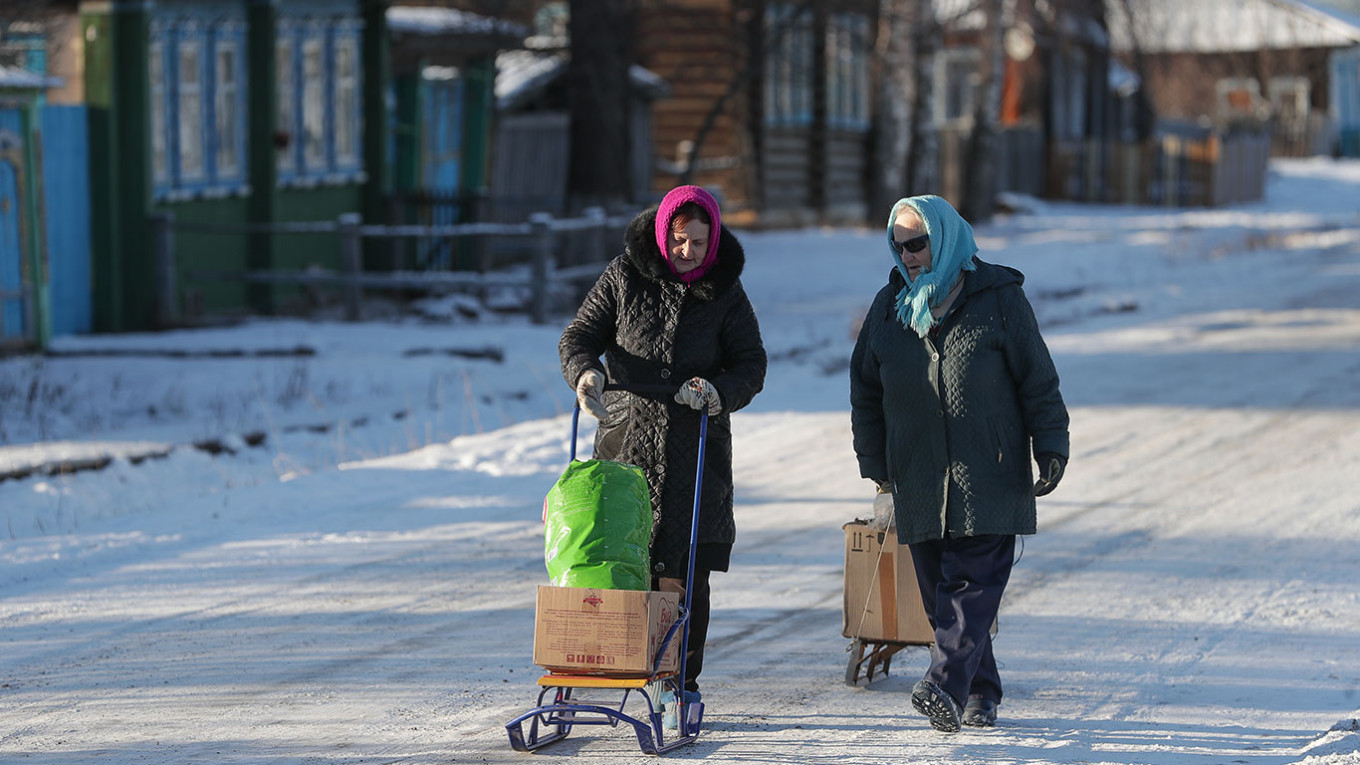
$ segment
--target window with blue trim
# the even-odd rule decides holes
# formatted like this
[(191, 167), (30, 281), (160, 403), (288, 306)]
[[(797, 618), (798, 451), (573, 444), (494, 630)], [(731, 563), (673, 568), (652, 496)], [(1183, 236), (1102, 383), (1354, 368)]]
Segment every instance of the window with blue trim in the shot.
[(828, 122), (831, 128), (852, 131), (867, 131), (869, 124), (869, 18), (863, 15), (839, 12), (831, 14), (826, 33), (826, 89)]
[(278, 101), (276, 134), (278, 178), (280, 185), (293, 186), (356, 182), (364, 179), (361, 144), (362, 110), (361, 22), (352, 18), (281, 18), (277, 30), (275, 56)]
[(245, 25), (237, 19), (166, 18), (153, 20), (148, 55), (153, 191), (158, 201), (232, 195), (248, 193), (245, 169), (246, 136)]
[(766, 42), (764, 94), (765, 110), (764, 122), (775, 127), (809, 125), (812, 120), (812, 96), (814, 37), (811, 12), (806, 8), (784, 3), (773, 3), (767, 9), (765, 19), (765, 36)]

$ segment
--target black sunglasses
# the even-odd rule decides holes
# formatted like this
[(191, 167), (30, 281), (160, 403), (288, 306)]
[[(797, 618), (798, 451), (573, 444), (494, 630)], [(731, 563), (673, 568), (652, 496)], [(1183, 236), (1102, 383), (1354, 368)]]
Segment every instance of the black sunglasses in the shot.
[(923, 234), (900, 243), (890, 238), (890, 244), (899, 255), (903, 253), (904, 250), (911, 253), (916, 253), (926, 248), (929, 241), (929, 234)]

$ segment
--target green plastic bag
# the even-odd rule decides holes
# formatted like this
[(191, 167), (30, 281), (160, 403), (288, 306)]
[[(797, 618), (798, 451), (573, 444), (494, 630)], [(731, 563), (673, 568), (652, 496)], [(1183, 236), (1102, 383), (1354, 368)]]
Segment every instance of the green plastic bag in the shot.
[(603, 460), (571, 461), (545, 498), (544, 507), (546, 564), (553, 586), (630, 590), (651, 590), (649, 549), (652, 523), (652, 513), (647, 480), (641, 468), (623, 463)]

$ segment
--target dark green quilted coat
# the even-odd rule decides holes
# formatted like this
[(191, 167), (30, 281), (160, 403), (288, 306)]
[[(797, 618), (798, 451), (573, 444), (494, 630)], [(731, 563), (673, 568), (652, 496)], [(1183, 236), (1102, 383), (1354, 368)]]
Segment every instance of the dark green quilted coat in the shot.
[[(625, 252), (609, 264), (564, 332), (558, 347), (565, 380), (573, 386), (587, 368), (602, 369), (599, 359), (605, 357), (609, 382), (675, 386), (697, 375), (712, 382), (724, 402), (720, 415), (709, 417), (699, 533), (699, 543), (731, 545), (734, 541), (731, 412), (745, 407), (762, 388), (768, 363), (754, 311), (739, 279), (746, 259), (738, 241), (725, 227), (721, 228), (717, 266), (689, 286), (673, 277), (654, 240), (655, 208), (638, 216), (627, 228)], [(610, 391), (603, 396), (609, 415), (597, 430), (594, 457), (639, 465), (648, 477), (654, 516), (652, 555), (654, 574), (684, 578), (687, 565), (699, 436), (699, 413), (666, 395), (653, 397)]]
[(1046, 452), (1069, 454), (1068, 415), (1059, 390), (1059, 378), (1022, 287), (1020, 272), (974, 259), (977, 271), (963, 272), (964, 288), (932, 337), (921, 338), (900, 323), (892, 306), (905, 282), (896, 270), (876, 296), (860, 330), (851, 361), (851, 396), (854, 445), (863, 477), (892, 481), (899, 542), (906, 544), (952, 536), (1036, 533), (1036, 516), (1031, 455)]

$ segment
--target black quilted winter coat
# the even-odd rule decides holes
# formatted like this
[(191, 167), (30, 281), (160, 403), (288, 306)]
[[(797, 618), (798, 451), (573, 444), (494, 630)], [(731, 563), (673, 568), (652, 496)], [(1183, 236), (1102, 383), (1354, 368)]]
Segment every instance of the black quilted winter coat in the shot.
[(851, 403), (854, 446), (863, 477), (892, 482), (899, 542), (906, 544), (942, 538), (947, 530), (951, 537), (1035, 533), (1037, 521), (1030, 453), (1054, 452), (1069, 455), (1068, 414), (1060, 393), (1057, 372), (1022, 288), (1023, 276), (1013, 269), (976, 260), (977, 270), (962, 273), (963, 289), (932, 335), (922, 338), (904, 327), (894, 310), (895, 297), (906, 283), (896, 269), (874, 300), (862, 326), (851, 360)]
[[(697, 375), (714, 384), (723, 402), (720, 415), (709, 417), (699, 530), (700, 550), (718, 548), (707, 568), (725, 571), (728, 552), (735, 538), (730, 413), (746, 406), (763, 387), (767, 359), (754, 311), (739, 279), (745, 263), (742, 247), (725, 226), (721, 228), (716, 266), (689, 286), (673, 276), (654, 239), (655, 208), (635, 217), (625, 233), (626, 250), (608, 265), (561, 336), (559, 351), (564, 378), (573, 389), (583, 371), (602, 368), (599, 357), (604, 357), (609, 382), (675, 386)], [(672, 395), (646, 396), (608, 390), (603, 399), (609, 414), (597, 430), (594, 457), (641, 466), (648, 477), (654, 516), (652, 562), (655, 576), (686, 577), (699, 437), (699, 412), (674, 401)]]

